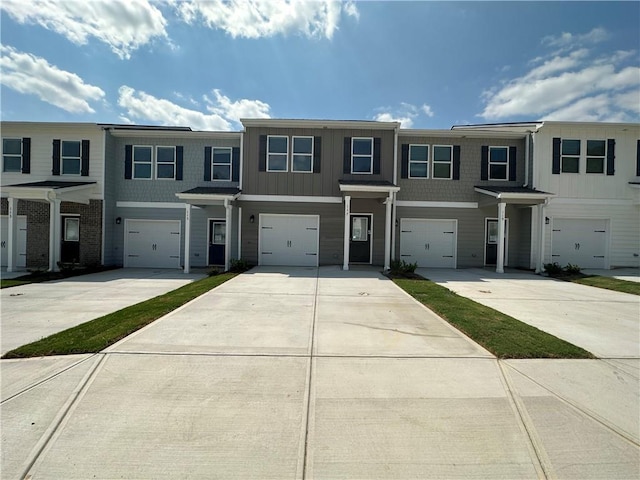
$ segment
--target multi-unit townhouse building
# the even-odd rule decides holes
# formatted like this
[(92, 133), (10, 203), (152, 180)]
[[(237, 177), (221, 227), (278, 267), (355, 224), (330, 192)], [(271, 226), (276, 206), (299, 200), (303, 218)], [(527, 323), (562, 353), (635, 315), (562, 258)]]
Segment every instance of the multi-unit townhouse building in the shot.
[(640, 251), (640, 125), (547, 122), (454, 127), (450, 130), (407, 130), (395, 122), (314, 120), (245, 119), (241, 132), (195, 132), (188, 128), (100, 124), (64, 124), (3, 122), (2, 233), (2, 265), (8, 269), (33, 268), (58, 269), (59, 262), (184, 269), (216, 265), (228, 268), (232, 259), (242, 258), (252, 264), (300, 266), (374, 264), (387, 269), (395, 258), (429, 268), (448, 268), (494, 266), (499, 273), (507, 266), (541, 270), (544, 262), (575, 263), (583, 267), (608, 268), (637, 265)]

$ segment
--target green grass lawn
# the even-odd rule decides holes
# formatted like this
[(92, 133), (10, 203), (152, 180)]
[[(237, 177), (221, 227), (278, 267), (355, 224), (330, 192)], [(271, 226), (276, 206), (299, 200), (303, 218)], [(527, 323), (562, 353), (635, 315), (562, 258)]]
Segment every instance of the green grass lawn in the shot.
[(15, 349), (5, 354), (2, 358), (18, 358), (87, 353), (95, 353), (100, 351), (148, 324), (234, 277), (235, 273), (226, 273), (209, 277), (191, 283), (167, 293), (68, 329), (40, 340)]
[(622, 280), (615, 278), (603, 276), (587, 276), (583, 277), (570, 279), (571, 282), (582, 284), (615, 291), (637, 295), (640, 295), (640, 283), (631, 281)]
[(499, 358), (595, 358), (592, 354), (585, 350), (502, 313), (461, 296), (429, 280), (396, 278), (394, 282), (423, 304)]
[(19, 277), (20, 278), (10, 279), (4, 279), (0, 280), (0, 288), (6, 288), (18, 286), (33, 283), (33, 281), (24, 279), (24, 280)]

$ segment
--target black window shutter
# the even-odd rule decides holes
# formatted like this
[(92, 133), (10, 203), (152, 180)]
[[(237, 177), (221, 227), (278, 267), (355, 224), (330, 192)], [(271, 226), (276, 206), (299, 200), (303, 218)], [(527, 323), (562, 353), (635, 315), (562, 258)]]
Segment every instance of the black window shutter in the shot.
[(637, 144), (636, 165), (636, 176), (640, 176), (640, 140), (637, 140)]
[(176, 146), (176, 180), (183, 180), (183, 146)]
[(52, 156), (53, 160), (52, 171), (52, 175), (56, 176), (60, 175), (61, 151), (61, 142), (58, 138), (53, 141), (53, 149)]
[(458, 145), (454, 145), (453, 148), (453, 180), (460, 180), (460, 146)]
[(259, 171), (266, 171), (267, 141), (267, 135), (260, 135), (259, 140)]
[(488, 158), (489, 147), (487, 146), (482, 146), (481, 149), (481, 180), (488, 180), (488, 168), (489, 163)]
[(90, 140), (82, 140), (81, 145), (81, 176), (89, 176), (89, 166), (90, 160), (89, 156), (90, 150)]
[(317, 135), (314, 139), (314, 145), (313, 149), (314, 153), (313, 160), (313, 173), (321, 173), (321, 137)]
[(343, 174), (351, 174), (351, 137), (344, 137), (343, 160)]
[(239, 182), (240, 164), (240, 147), (232, 147), (232, 174), (231, 181), (235, 182)]
[(610, 176), (615, 174), (615, 139), (607, 139), (607, 169), (606, 174)]
[(127, 179), (131, 179), (132, 177), (132, 145), (125, 145), (125, 169), (124, 178)]
[(553, 147), (552, 152), (552, 174), (560, 174), (560, 162), (561, 142), (561, 138), (555, 137), (557, 138), (553, 138), (553, 144), (552, 142)]
[(517, 175), (517, 147), (511, 146), (509, 147), (508, 164), (508, 177), (509, 181), (516, 181)]
[(409, 144), (402, 144), (401, 149), (401, 178), (408, 178), (409, 164)]
[(380, 174), (381, 170), (381, 138), (375, 137), (373, 144), (373, 174)]
[(204, 181), (212, 181), (212, 147), (206, 146), (204, 149)]
[(31, 146), (31, 138), (22, 138), (22, 167), (21, 172), (25, 174), (30, 173), (30, 168)]

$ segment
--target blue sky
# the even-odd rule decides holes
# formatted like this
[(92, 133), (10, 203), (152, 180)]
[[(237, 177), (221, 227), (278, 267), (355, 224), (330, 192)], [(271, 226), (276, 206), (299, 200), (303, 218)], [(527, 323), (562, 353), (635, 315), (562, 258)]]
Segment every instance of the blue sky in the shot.
[(82, 0), (3, 0), (0, 4), (2, 43), (2, 120), (92, 122), (190, 126), (196, 130), (240, 130), (239, 118), (249, 117), (400, 120), (404, 128), (448, 128), (455, 124), (545, 120), (640, 122), (640, 2), (364, 2), (251, 0), (241, 1), (210, 1)]

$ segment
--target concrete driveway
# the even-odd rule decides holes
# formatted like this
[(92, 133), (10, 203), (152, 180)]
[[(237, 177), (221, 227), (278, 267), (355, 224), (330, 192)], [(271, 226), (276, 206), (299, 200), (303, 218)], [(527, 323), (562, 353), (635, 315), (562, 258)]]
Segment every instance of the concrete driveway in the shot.
[(65, 329), (170, 291), (204, 276), (204, 274), (185, 274), (177, 270), (129, 269), (116, 269), (103, 272), (73, 277), (62, 280), (24, 285), (0, 290), (1, 306), (1, 354)]
[(497, 274), (493, 271), (482, 269), (418, 269), (417, 273), (461, 295), (493, 308), (583, 348), (602, 358), (640, 358), (640, 297), (633, 295), (557, 280), (523, 271), (510, 271), (504, 274)]
[(173, 478), (285, 479), (320, 478), (386, 479), (423, 478), (634, 478), (640, 467), (638, 415), (638, 365), (632, 361), (498, 361), (371, 269), (343, 272), (334, 266), (317, 269), (255, 269), (234, 279), (128, 337), (101, 354), (2, 362), (2, 478)]

